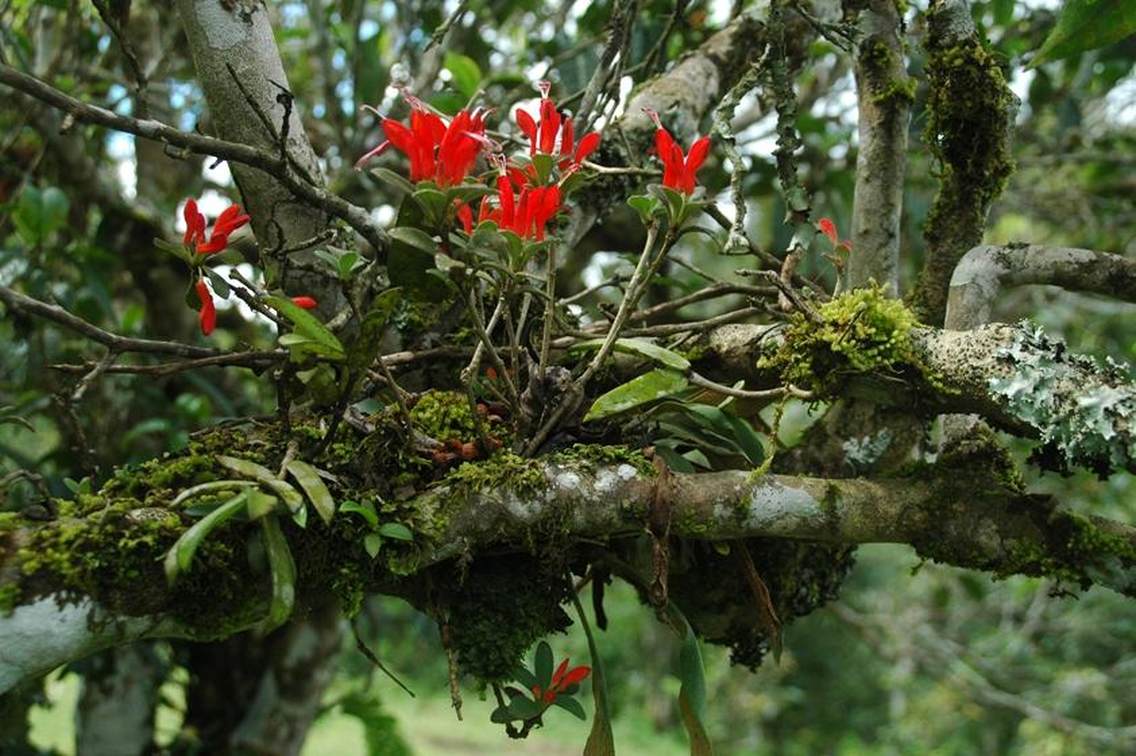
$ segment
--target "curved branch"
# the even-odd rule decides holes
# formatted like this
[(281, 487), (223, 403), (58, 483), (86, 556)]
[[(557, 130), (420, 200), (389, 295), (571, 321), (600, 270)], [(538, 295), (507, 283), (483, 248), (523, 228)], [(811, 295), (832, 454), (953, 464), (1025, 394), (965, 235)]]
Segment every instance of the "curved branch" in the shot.
[[(1084, 518), (1065, 512), (1043, 497), (1029, 497), (971, 470), (965, 478), (949, 467), (916, 479), (825, 479), (772, 475), (756, 477), (744, 471), (654, 476), (628, 464), (599, 468), (526, 460), (521, 476), (495, 475), (492, 485), (477, 489), (460, 479), (448, 481), (418, 496), (411, 504), (424, 520), (444, 523), (434, 534), (417, 536), (420, 543), (410, 573), (445, 561), (491, 551), (531, 548), (532, 534), (551, 533), (558, 539), (589, 542), (641, 535), (658, 506), (671, 512), (670, 534), (683, 539), (716, 540), (767, 537), (847, 544), (891, 542), (912, 544), (922, 556), (961, 566), (1009, 574), (1051, 574), (1086, 587), (1094, 582), (1136, 597), (1136, 528), (1109, 521)], [(33, 585), (20, 585), (24, 603), (0, 618), (0, 692), (63, 661), (106, 646), (143, 637), (216, 635), (217, 628), (194, 628), (163, 613), (170, 600), (158, 559), (168, 544), (153, 543), (153, 575), (130, 575), (130, 585), (96, 584), (101, 595), (72, 597), (57, 607), (64, 586), (51, 586), (52, 575), (36, 573)], [(240, 588), (249, 595), (226, 594), (234, 619), (224, 626), (223, 634), (236, 633), (259, 620), (255, 607), (265, 600), (254, 580)], [(109, 615), (122, 622), (89, 623), (89, 613), (108, 618), (108, 606), (124, 606), (114, 591), (136, 591), (139, 580), (158, 595), (149, 598), (139, 617)], [(5, 535), (8, 548), (0, 553), (0, 573), (20, 576), (24, 553), (11, 546), (29, 541), (31, 531), (19, 528)], [(372, 576), (372, 589), (393, 591), (408, 572), (405, 565), (395, 574), (378, 568)], [(152, 509), (130, 513), (119, 520), (125, 539), (161, 511)], [(358, 543), (344, 541), (332, 547), (345, 560), (372, 564)], [(68, 530), (105, 526), (96, 513), (92, 520), (68, 519), (39, 526)], [(296, 530), (290, 536), (295, 548), (308, 538), (327, 537)], [(245, 560), (243, 549), (233, 549), (229, 558)]]
[(1003, 246), (982, 245), (971, 249), (960, 261), (952, 276), (946, 311), (946, 329), (968, 330), (989, 322), (995, 302), (1005, 288), (1026, 285), (1056, 285), (1072, 291), (1098, 294), (1136, 303), (1136, 261), (1114, 254), (1084, 249), (1035, 245), (1014, 244)]

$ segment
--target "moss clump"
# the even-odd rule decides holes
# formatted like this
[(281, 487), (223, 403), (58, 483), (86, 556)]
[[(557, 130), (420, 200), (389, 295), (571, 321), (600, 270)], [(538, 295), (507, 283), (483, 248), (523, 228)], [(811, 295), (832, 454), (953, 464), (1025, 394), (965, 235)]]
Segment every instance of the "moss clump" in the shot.
[[(914, 102), (916, 86), (915, 80), (903, 73), (902, 59), (883, 41), (875, 40), (863, 46), (859, 61), (865, 73), (872, 102), (882, 107), (893, 101)], [(899, 75), (893, 76), (893, 71), (898, 71)]]
[(731, 543), (731, 553), (722, 555), (707, 543), (683, 542), (672, 558), (668, 581), (670, 596), (682, 610), (698, 634), (709, 642), (731, 647), (731, 662), (757, 669), (773, 641), (761, 625), (759, 611), (754, 594), (735, 549), (748, 548), (755, 567), (769, 591), (771, 602), (783, 626), (834, 599), (853, 562), (854, 548), (840, 545), (800, 543), (778, 539), (748, 539)]
[(654, 467), (641, 450), (624, 445), (582, 444), (577, 443), (565, 449), (560, 450), (550, 455), (549, 460), (555, 464), (593, 469), (600, 467), (627, 464), (643, 475), (652, 476), (656, 474)]
[[(503, 682), (513, 679), (514, 671), (534, 642), (550, 633), (564, 630), (572, 623), (560, 605), (568, 599), (572, 586), (561, 564), (528, 556), (508, 556), (475, 560), (462, 581), (447, 572), (455, 569), (451, 564), (433, 571), (436, 586), (445, 586), (438, 594), (434, 613), (449, 626), (451, 642), (463, 670), (484, 682)], [(439, 578), (438, 571), (446, 572)]]
[(838, 395), (847, 377), (855, 374), (884, 372), (893, 373), (912, 368), (934, 383), (934, 378), (921, 362), (912, 348), (910, 334), (918, 324), (916, 317), (900, 300), (889, 298), (881, 286), (874, 285), (851, 291), (821, 305), (818, 311), (821, 322), (816, 323), (801, 314), (796, 314), (784, 334), (784, 340), (776, 351), (759, 362), (762, 367), (778, 370), (785, 382), (811, 389), (822, 398)]
[(0, 584), (0, 616), (8, 615), (20, 602), (21, 594), (22, 593), (18, 583), (12, 582)]
[(468, 491), (491, 491), (503, 488), (511, 490), (520, 496), (541, 492), (546, 487), (547, 481), (544, 472), (544, 464), (540, 461), (522, 457), (510, 451), (502, 450), (485, 460), (477, 462), (465, 462), (445, 477), (442, 482), (458, 485)]
[(476, 421), (467, 396), (455, 391), (442, 391), (432, 390), (421, 395), (410, 412), (411, 420), (415, 427), (432, 438), (443, 441), (454, 439), (465, 441), (471, 440), (475, 437), (477, 428)]

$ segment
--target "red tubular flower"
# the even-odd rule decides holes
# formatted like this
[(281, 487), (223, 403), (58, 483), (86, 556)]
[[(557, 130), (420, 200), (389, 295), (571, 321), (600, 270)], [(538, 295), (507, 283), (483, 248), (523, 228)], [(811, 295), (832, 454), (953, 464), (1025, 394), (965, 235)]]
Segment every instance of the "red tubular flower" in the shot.
[(830, 219), (826, 217), (818, 220), (817, 226), (820, 231), (830, 240), (833, 245), (837, 245), (839, 243), (839, 239), (835, 223)]
[(706, 136), (698, 138), (692, 143), (689, 152), (685, 153), (670, 133), (662, 125), (657, 112), (643, 108), (656, 125), (655, 145), (656, 153), (664, 165), (663, 186), (676, 190), (688, 195), (693, 194), (696, 184), (696, 175), (709, 153), (710, 145), (710, 137)]
[(202, 278), (197, 281), (195, 288), (198, 297), (201, 303), (201, 307), (199, 311), (199, 320), (202, 333), (207, 336), (213, 332), (216, 322), (216, 312), (212, 294), (205, 280)]
[(547, 224), (562, 208), (559, 186), (533, 187), (523, 183), (517, 196), (503, 164), (497, 181), (497, 207), (492, 209), (488, 198), (483, 198), (478, 217), (479, 222), (492, 219), (502, 230), (510, 230), (523, 239), (534, 239), (541, 242), (545, 237)]
[(229, 206), (223, 211), (214, 224), (208, 240), (205, 237), (206, 220), (198, 209), (196, 201), (191, 198), (186, 201), (184, 213), (187, 228), (182, 242), (200, 255), (208, 255), (223, 251), (228, 245), (228, 236), (249, 222), (250, 216), (243, 214), (240, 206), (235, 204)]
[(472, 234), (473, 226), (473, 220), (472, 209), (467, 202), (455, 200), (456, 210), (456, 216), (466, 234)]
[(308, 310), (316, 308), (318, 304), (317, 300), (309, 296), (298, 296), (296, 297), (291, 297), (292, 303), (303, 309)]
[(574, 125), (571, 118), (563, 115), (559, 112), (550, 96), (551, 82), (543, 81), (539, 84), (542, 97), (539, 109), (539, 122), (524, 110), (518, 109), (515, 114), (517, 125), (530, 142), (530, 156), (535, 156), (538, 152), (556, 157), (561, 171), (574, 170), (598, 147), (601, 135), (597, 132), (591, 132), (580, 139), (579, 146), (574, 149), (575, 141)]
[(532, 692), (536, 700), (541, 701), (547, 705), (551, 705), (559, 695), (565, 693), (574, 685), (578, 684), (590, 674), (590, 667), (582, 665), (569, 670), (569, 659), (565, 658), (555, 672), (547, 690), (543, 690), (538, 686), (532, 686)]
[(415, 182), (433, 180), (440, 186), (450, 186), (461, 183), (473, 167), (479, 153), (488, 140), (484, 135), (486, 111), (479, 109), (471, 113), (465, 110), (459, 111), (448, 124), (417, 98), (405, 92), (403, 96), (411, 106), (409, 126), (390, 118), (383, 118), (382, 125), (387, 140), (363, 155), (354, 165), (357, 170), (372, 158), (381, 154), (392, 146), (407, 155), (410, 161), (410, 181)]

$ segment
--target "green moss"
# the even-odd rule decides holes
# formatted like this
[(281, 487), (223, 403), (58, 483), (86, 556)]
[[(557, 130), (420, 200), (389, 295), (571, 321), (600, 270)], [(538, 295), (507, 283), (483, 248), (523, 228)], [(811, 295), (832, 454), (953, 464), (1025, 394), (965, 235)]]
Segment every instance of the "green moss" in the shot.
[[(859, 59), (867, 81), (872, 102), (885, 108), (888, 103), (897, 100), (910, 103), (915, 101), (916, 81), (904, 73), (902, 60), (884, 41), (874, 40), (863, 47)], [(898, 71), (899, 75), (893, 77), (893, 71)]]
[(459, 392), (431, 390), (421, 395), (410, 412), (412, 422), (416, 428), (432, 438), (442, 441), (457, 439), (464, 441), (472, 440), (476, 434), (476, 421), (467, 396)]
[(463, 671), (484, 682), (503, 682), (512, 680), (514, 671), (534, 642), (550, 633), (564, 630), (572, 623), (561, 607), (568, 597), (572, 586), (562, 565), (549, 559), (524, 556), (506, 556), (474, 561), (463, 579), (456, 579), (450, 565), (432, 570), (433, 581), (438, 590), (434, 613), (449, 626), (451, 642)]
[(443, 481), (471, 491), (489, 491), (506, 488), (511, 490), (522, 496), (542, 491), (548, 483), (544, 474), (544, 463), (538, 460), (525, 458), (506, 450), (501, 450), (486, 460), (475, 462), (465, 462), (446, 476)]
[(849, 376), (866, 373), (897, 373), (912, 369), (934, 384), (939, 382), (921, 362), (911, 346), (910, 333), (918, 324), (916, 317), (900, 300), (889, 298), (881, 286), (873, 285), (848, 292), (821, 305), (817, 311), (822, 322), (816, 324), (802, 314), (794, 316), (778, 349), (759, 363), (762, 367), (776, 369), (786, 382), (813, 390), (821, 398), (837, 396)]
[(654, 467), (641, 450), (632, 448), (626, 445), (575, 444), (568, 448), (560, 450), (549, 456), (548, 461), (556, 464), (594, 469), (598, 467), (627, 464), (635, 468), (640, 475), (653, 476), (657, 473)]
[(0, 584), (0, 617), (10, 613), (20, 602), (22, 592), (17, 582), (8, 582), (10, 583)]

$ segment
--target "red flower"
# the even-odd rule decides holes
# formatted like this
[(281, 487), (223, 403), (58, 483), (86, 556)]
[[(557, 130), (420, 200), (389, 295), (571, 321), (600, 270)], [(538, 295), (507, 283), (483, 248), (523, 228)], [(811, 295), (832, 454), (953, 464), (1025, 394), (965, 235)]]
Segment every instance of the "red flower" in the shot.
[(597, 149), (601, 138), (599, 133), (593, 131), (581, 138), (578, 145), (574, 144), (574, 128), (572, 119), (561, 114), (549, 96), (552, 83), (542, 80), (540, 87), (542, 96), (539, 113), (539, 123), (526, 111), (518, 109), (515, 115), (518, 126), (530, 140), (530, 156), (540, 153), (559, 157), (558, 167), (563, 171), (576, 169), (593, 152)]
[(456, 207), (456, 216), (463, 228), (466, 234), (472, 234), (473, 226), (473, 216), (472, 209), (468, 203), (455, 198), (454, 203)]
[(363, 155), (354, 165), (357, 170), (373, 157), (378, 156), (392, 146), (407, 155), (410, 161), (410, 181), (415, 182), (431, 180), (441, 186), (449, 186), (462, 183), (472, 168), (482, 147), (490, 142), (485, 135), (485, 112), (480, 108), (472, 112), (465, 110), (459, 111), (448, 124), (438, 115), (430, 111), (421, 100), (405, 92), (403, 96), (412, 107), (409, 126), (390, 118), (383, 118), (382, 125), (387, 139), (375, 148)]
[(834, 245), (838, 244), (839, 239), (836, 227), (833, 221), (826, 217), (818, 220), (818, 228), (831, 242)]
[(695, 139), (688, 153), (684, 153), (681, 147), (662, 125), (657, 112), (644, 107), (644, 110), (657, 126), (655, 138), (655, 147), (657, 155), (664, 165), (663, 186), (676, 190), (688, 195), (694, 192), (697, 173), (708, 155), (710, 146), (710, 137), (706, 136)]
[(489, 198), (483, 198), (479, 211), (478, 222), (492, 220), (503, 230), (509, 230), (523, 239), (534, 239), (541, 242), (545, 237), (547, 223), (561, 210), (561, 194), (558, 186), (536, 187), (522, 186), (519, 195), (515, 195), (512, 182), (502, 166), (502, 171), (498, 178), (497, 206), (494, 210), (489, 203)]
[(540, 701), (547, 705), (551, 705), (560, 694), (566, 693), (571, 686), (578, 684), (590, 674), (590, 667), (581, 665), (569, 670), (569, 659), (565, 658), (554, 673), (548, 689), (542, 691), (540, 686), (533, 686), (532, 691), (535, 700)]
[(200, 255), (208, 255), (223, 251), (228, 245), (228, 236), (249, 222), (250, 216), (243, 214), (240, 206), (235, 204), (229, 206), (218, 217), (207, 241), (205, 235), (206, 222), (194, 199), (190, 198), (186, 202), (183, 214), (186, 222), (186, 231), (183, 237), (183, 243)]
[(298, 296), (291, 298), (292, 303), (301, 308), (307, 310), (313, 309), (318, 306), (318, 302), (313, 298), (309, 296)]
[(199, 320), (202, 333), (207, 336), (213, 332), (216, 322), (216, 311), (211, 292), (204, 278), (198, 280), (195, 286), (197, 295), (201, 303), (201, 307), (199, 311)]

